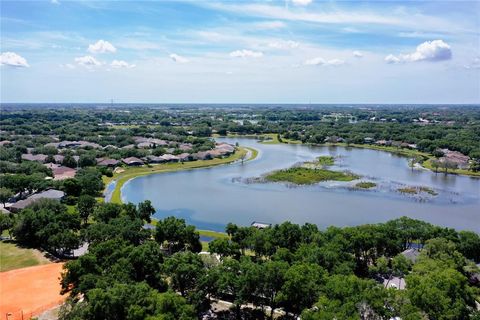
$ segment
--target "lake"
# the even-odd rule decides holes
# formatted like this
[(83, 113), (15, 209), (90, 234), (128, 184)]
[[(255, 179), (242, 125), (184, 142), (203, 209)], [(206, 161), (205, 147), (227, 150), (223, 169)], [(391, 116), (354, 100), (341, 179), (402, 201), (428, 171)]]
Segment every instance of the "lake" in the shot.
[[(307, 222), (316, 223), (321, 229), (331, 225), (342, 226), (384, 222), (404, 215), (439, 225), (480, 232), (480, 179), (463, 176), (447, 175), (409, 167), (407, 158), (380, 151), (354, 148), (276, 144), (269, 145), (245, 138), (224, 138), (216, 140), (253, 147), (260, 151), (256, 160), (208, 168), (157, 174), (139, 177), (129, 181), (122, 188), (122, 201), (136, 203), (150, 199), (156, 210), (154, 217), (160, 219), (171, 215), (183, 218), (200, 229), (223, 231), (226, 224), (232, 222), (241, 225), (249, 225), (254, 221), (274, 224), (288, 220), (300, 224)], [(255, 178), (274, 170), (286, 168), (301, 162), (313, 160), (320, 155), (330, 155), (337, 158), (332, 170), (348, 170), (362, 176), (361, 181), (374, 181), (378, 186), (373, 190), (355, 190), (352, 186), (360, 180), (349, 182), (328, 182), (307, 186), (294, 186), (282, 183), (249, 183), (249, 178)], [(407, 196), (396, 190), (406, 186), (424, 186), (434, 189), (439, 195)]]

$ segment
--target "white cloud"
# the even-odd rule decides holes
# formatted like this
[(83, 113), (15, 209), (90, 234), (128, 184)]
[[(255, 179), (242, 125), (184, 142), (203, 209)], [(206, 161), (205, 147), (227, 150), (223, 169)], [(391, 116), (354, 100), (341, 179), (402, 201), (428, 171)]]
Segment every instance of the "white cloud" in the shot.
[(258, 58), (263, 56), (263, 53), (258, 51), (253, 51), (244, 49), (242, 50), (237, 50), (230, 53), (230, 57), (239, 58), (247, 58), (251, 57), (254, 58)]
[(111, 67), (116, 68), (133, 68), (137, 65), (133, 64), (130, 64), (125, 61), (121, 60), (113, 60), (110, 65)]
[(97, 42), (88, 46), (88, 52), (93, 53), (114, 53), (116, 52), (116, 48), (109, 42), (104, 40), (98, 40)]
[(387, 55), (389, 56), (386, 56), (384, 60), (388, 63), (391, 64), (396, 64), (401, 62), (401, 59), (391, 54)]
[(480, 69), (480, 57), (477, 57), (473, 59), (472, 62), (466, 65), (463, 66), (467, 69)]
[(359, 51), (355, 50), (354, 52), (353, 50), (353, 56), (357, 58), (359, 58), (363, 57), (363, 53)]
[(288, 41), (282, 40), (277, 40), (279, 41), (274, 41), (269, 43), (268, 46), (275, 49), (292, 49), (297, 48), (299, 47), (299, 43), (295, 41), (289, 40)]
[(402, 54), (395, 56), (391, 54), (386, 57), (385, 60), (388, 63), (413, 62), (422, 61), (433, 61), (431, 62), (447, 60), (451, 59), (452, 55), (452, 51), (450, 46), (442, 40), (434, 40), (432, 41), (427, 41), (417, 46), (416, 51), (412, 53), (408, 54)]
[(174, 62), (181, 63), (188, 63), (189, 61), (190, 60), (186, 58), (176, 54), (170, 54), (170, 56), (169, 56)]
[(310, 5), (308, 4), (312, 3), (312, 0), (291, 0), (294, 5), (303, 6)]
[(57, 0), (51, 0), (50, 2), (53, 4), (59, 5), (61, 3)]
[(257, 23), (254, 25), (256, 29), (260, 29), (271, 30), (284, 28), (287, 26), (284, 22), (280, 21), (264, 21), (266, 22), (261, 22)]
[(309, 59), (305, 61), (304, 60), (304, 65), (310, 65), (329, 66), (337, 66), (342, 65), (346, 62), (344, 60), (338, 59), (334, 59), (326, 60), (320, 57), (316, 57), (316, 58)]
[(88, 56), (78, 57), (73, 60), (80, 65), (87, 67), (92, 67), (101, 66), (102, 64), (102, 63), (98, 61), (98, 60), (91, 56), (87, 55)]
[(29, 67), (29, 65), (26, 59), (19, 55), (13, 52), (5, 52), (0, 54), (0, 65), (3, 65), (15, 67)]

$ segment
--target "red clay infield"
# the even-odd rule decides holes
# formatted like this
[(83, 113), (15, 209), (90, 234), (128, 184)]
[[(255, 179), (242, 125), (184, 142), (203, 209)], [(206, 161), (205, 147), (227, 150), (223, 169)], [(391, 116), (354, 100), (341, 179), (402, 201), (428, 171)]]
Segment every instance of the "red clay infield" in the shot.
[(60, 304), (67, 298), (65, 296), (60, 295), (61, 286), (60, 285), (60, 278), (63, 264), (61, 262), (19, 269), (0, 273), (0, 320), (7, 320), (28, 319)]

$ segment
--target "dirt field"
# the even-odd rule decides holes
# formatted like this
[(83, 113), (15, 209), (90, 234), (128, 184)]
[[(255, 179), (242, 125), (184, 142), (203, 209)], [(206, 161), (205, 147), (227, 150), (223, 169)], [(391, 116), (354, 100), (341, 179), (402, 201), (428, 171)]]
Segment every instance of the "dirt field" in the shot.
[(63, 302), (67, 298), (59, 293), (61, 288), (59, 280), (62, 269), (62, 263), (54, 263), (45, 265), (23, 268), (0, 273), (0, 320), (13, 320), (28, 319), (45, 311)]

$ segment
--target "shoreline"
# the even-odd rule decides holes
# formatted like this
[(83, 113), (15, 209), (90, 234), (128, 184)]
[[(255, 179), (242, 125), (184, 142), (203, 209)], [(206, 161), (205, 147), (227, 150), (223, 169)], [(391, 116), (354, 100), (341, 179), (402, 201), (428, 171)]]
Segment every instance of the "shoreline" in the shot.
[(420, 164), (421, 168), (437, 174), (450, 174), (476, 178), (480, 178), (480, 172), (475, 172), (463, 169), (451, 169), (446, 173), (440, 169), (436, 172), (431, 165), (431, 161), (435, 157), (428, 153), (410, 149), (406, 149), (388, 146), (383, 146), (367, 144), (350, 144), (339, 142), (341, 143), (324, 143), (320, 144), (304, 143), (300, 141), (281, 138), (282, 142), (278, 138), (278, 134), (272, 133), (266, 133), (264, 134), (255, 134), (247, 135), (229, 134), (226, 136), (220, 136), (218, 137), (243, 138), (251, 138), (260, 140), (263, 137), (267, 137), (271, 140), (260, 141), (259, 143), (266, 144), (300, 144), (310, 146), (320, 146), (333, 147), (338, 146), (348, 148), (368, 149), (387, 152), (405, 157), (418, 157), (422, 158), (422, 162)]
[(110, 178), (104, 178), (105, 187), (104, 194), (109, 188), (110, 184), (115, 183), (114, 188), (110, 193), (110, 202), (117, 203), (122, 203), (121, 192), (122, 187), (129, 181), (137, 177), (160, 173), (172, 172), (184, 170), (189, 170), (212, 167), (222, 165), (229, 164), (237, 161), (241, 161), (242, 156), (246, 156), (245, 161), (250, 161), (255, 159), (258, 155), (258, 150), (250, 147), (239, 147), (237, 151), (232, 155), (225, 158), (206, 160), (199, 160), (190, 162), (163, 164), (155, 165), (150, 167), (146, 166), (132, 168), (128, 168), (123, 172)]

